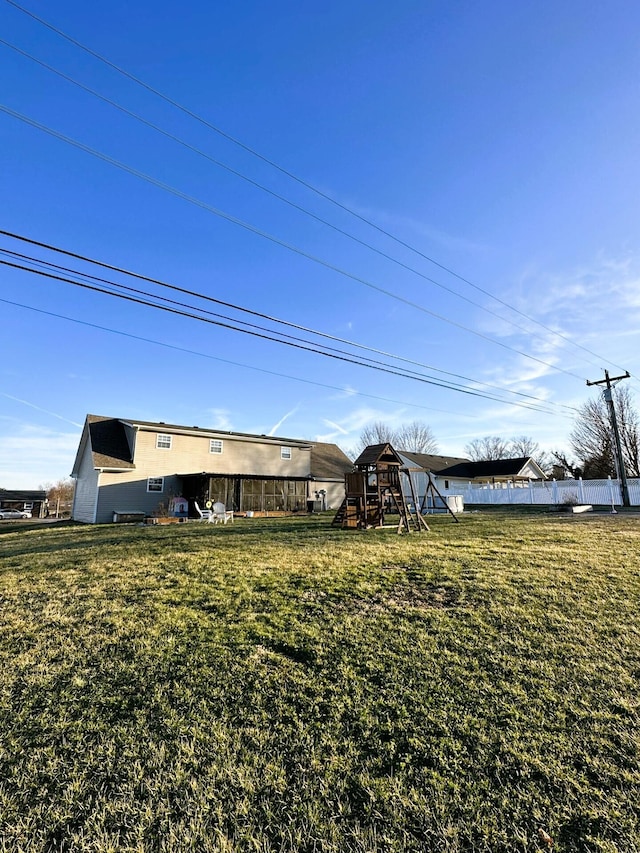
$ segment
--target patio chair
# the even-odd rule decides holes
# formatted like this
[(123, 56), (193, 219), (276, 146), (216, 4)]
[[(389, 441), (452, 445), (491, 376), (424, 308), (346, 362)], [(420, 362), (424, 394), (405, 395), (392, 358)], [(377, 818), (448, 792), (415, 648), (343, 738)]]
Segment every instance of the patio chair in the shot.
[(229, 519), (233, 524), (234, 516), (233, 511), (226, 510), (225, 505), (221, 502), (217, 502), (213, 504), (212, 513), (212, 519), (213, 523), (217, 523), (220, 521), (226, 524)]
[(209, 509), (202, 510), (199, 505), (195, 500), (194, 505), (197, 512), (199, 516), (199, 520), (208, 522), (212, 521), (213, 512)]

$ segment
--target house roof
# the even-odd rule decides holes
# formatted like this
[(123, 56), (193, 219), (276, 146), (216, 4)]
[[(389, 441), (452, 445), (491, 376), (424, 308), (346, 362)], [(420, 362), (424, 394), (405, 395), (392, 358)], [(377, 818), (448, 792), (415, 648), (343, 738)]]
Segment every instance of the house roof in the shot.
[(343, 480), (345, 474), (353, 470), (353, 463), (339, 447), (335, 444), (316, 442), (313, 446), (311, 453), (311, 464), (310, 473), (312, 478), (319, 480), (330, 480), (332, 479)]
[(87, 423), (94, 468), (134, 469), (131, 451), (123, 422), (117, 419), (93, 415), (87, 415)]
[(46, 491), (42, 490), (12, 490), (0, 489), (0, 503), (7, 501), (13, 501), (17, 502), (21, 501), (32, 502), (42, 501), (46, 500)]
[(519, 457), (519, 458), (484, 461), (464, 461), (440, 470), (436, 472), (441, 476), (457, 477), (467, 479), (476, 479), (482, 477), (514, 477), (521, 476), (524, 468), (530, 463), (539, 470), (542, 478), (543, 473), (531, 457)]
[(461, 457), (454, 457), (431, 454), (418, 453), (400, 450), (400, 454), (421, 469), (435, 473), (439, 473), (442, 470), (458, 464), (467, 463), (471, 460)]
[(258, 439), (266, 442), (298, 446), (310, 449), (313, 443), (305, 440), (279, 436), (246, 433), (196, 426), (172, 424), (161, 422), (153, 422), (141, 420), (120, 419), (123, 424), (127, 424), (131, 426), (154, 431), (172, 433), (200, 434), (209, 437), (229, 437), (250, 440)]

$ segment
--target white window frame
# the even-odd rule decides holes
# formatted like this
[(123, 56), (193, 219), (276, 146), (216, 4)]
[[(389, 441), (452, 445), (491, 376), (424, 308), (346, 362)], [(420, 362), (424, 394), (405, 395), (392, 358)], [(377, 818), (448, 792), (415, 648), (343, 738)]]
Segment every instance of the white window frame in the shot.
[[(163, 493), (164, 489), (164, 477), (149, 477), (147, 480), (147, 493), (154, 493), (159, 494)], [(154, 486), (159, 485), (159, 488)]]
[(156, 438), (156, 449), (171, 450), (172, 448), (172, 435), (164, 433), (157, 433)]
[(215, 439), (210, 439), (210, 444), (209, 451), (211, 454), (215, 454), (219, 455), (223, 453), (223, 440)]
[(281, 460), (291, 460), (292, 456), (292, 448), (289, 446), (281, 446), (280, 451), (281, 449)]

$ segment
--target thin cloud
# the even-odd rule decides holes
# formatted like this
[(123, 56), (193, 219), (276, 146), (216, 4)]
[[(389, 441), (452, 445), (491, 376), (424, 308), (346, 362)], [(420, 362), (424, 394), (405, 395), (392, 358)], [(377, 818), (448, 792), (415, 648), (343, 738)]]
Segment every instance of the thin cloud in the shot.
[[(393, 234), (405, 235), (407, 231), (412, 231), (421, 238), (426, 238), (432, 243), (444, 248), (475, 253), (489, 251), (490, 247), (459, 235), (455, 235), (437, 228), (421, 220), (395, 213), (387, 210), (371, 208), (357, 208), (355, 204), (349, 205), (362, 216), (377, 223), (386, 230)], [(416, 256), (416, 267), (420, 261)], [(429, 255), (429, 250), (424, 252)]]
[(271, 429), (268, 433), (269, 437), (275, 435), (282, 425), (286, 420), (297, 412), (300, 406), (298, 404), (291, 410), (284, 415)]
[(323, 423), (330, 427), (334, 428), (337, 432), (344, 435), (348, 435), (348, 430), (344, 429), (343, 427), (336, 423), (327, 419), (323, 419)]
[(63, 433), (29, 424), (21, 424), (13, 433), (3, 435), (2, 440), (3, 453), (0, 459), (0, 481), (5, 488), (34, 488), (45, 482), (54, 482), (69, 475), (76, 453), (80, 436), (79, 432)]
[(83, 424), (75, 422), (59, 414), (25, 400), (8, 394), (4, 392), (0, 392), (1, 395), (6, 398), (27, 406), (35, 410), (49, 415), (79, 428), (82, 428)]
[(340, 393), (328, 396), (328, 400), (333, 401), (340, 400), (358, 395), (359, 392), (351, 386), (346, 385)]
[(224, 409), (209, 409), (208, 414), (211, 418), (211, 428), (226, 431), (232, 431), (232, 424), (229, 411)]
[(330, 421), (323, 419), (324, 424), (335, 427), (330, 433), (316, 436), (318, 441), (331, 441), (337, 437), (347, 436), (353, 441), (357, 441), (362, 430), (367, 426), (377, 421), (381, 421), (393, 427), (398, 426), (406, 420), (406, 409), (377, 409), (370, 407), (361, 407), (351, 412), (339, 421)]

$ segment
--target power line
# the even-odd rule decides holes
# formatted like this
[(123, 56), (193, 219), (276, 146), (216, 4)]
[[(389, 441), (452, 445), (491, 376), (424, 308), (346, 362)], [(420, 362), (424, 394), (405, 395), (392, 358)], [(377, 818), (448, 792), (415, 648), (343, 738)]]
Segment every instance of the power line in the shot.
[[(87, 279), (105, 284), (110, 288), (125, 290), (140, 296), (156, 299), (174, 306), (191, 311), (197, 311), (233, 323), (239, 323), (252, 329), (267, 333), (267, 339), (280, 343), (286, 344), (290, 341), (305, 344), (302, 348), (324, 355), (334, 353), (351, 357), (352, 354), (340, 349), (323, 345), (325, 349), (319, 350), (317, 344), (300, 337), (291, 335), (262, 326), (198, 307), (149, 292), (75, 270), (40, 259), (4, 249), (0, 249), (0, 254), (29, 262), (46, 272), (52, 270), (69, 273), (73, 278), (73, 283), (65, 277), (53, 276), (59, 280), (81, 285)], [(402, 374), (408, 378), (417, 377), (432, 379), (437, 382), (434, 377), (426, 377), (414, 370), (404, 370)], [(362, 357), (359, 363), (369, 362), (371, 365), (390, 366), (379, 360)], [(458, 383), (450, 383), (446, 386), (454, 390), (464, 388)], [(117, 296), (118, 292), (113, 292), (109, 289), (99, 289), (99, 292)], [(248, 330), (215, 323), (224, 327), (243, 332)], [(38, 272), (21, 265), (15, 264), (16, 268), (27, 271)], [(143, 303), (154, 307), (163, 307), (146, 301)], [(272, 332), (287, 340), (272, 337)], [(205, 319), (198, 316), (188, 314), (194, 319)], [(544, 402), (530, 395), (525, 395), (539, 402)], [(516, 393), (505, 389), (498, 389), (508, 393)]]
[[(182, 353), (215, 361), (268, 375), (303, 383), (333, 391), (344, 393), (346, 388), (278, 372), (254, 365), (237, 362), (217, 356), (182, 347), (98, 324), (6, 299), (0, 297), (0, 302), (9, 305), (51, 317), (124, 337), (144, 343), (148, 343)], [(416, 403), (389, 398), (349, 389), (348, 394), (387, 403), (433, 412), (464, 417), (468, 417), (467, 415), (422, 405)], [(559, 413), (559, 417), (567, 417)]]
[[(381, 364), (373, 364), (351, 355), (318, 350), (316, 346), (303, 344), (280, 339), (273, 335), (244, 329), (167, 305), (161, 305), (140, 297), (118, 292), (38, 269), (33, 269), (26, 266), (5, 260), (0, 260), (0, 264), (50, 279), (70, 284), (83, 289), (103, 294), (132, 303), (157, 309), (174, 315), (196, 320), (233, 331), (237, 331), (261, 339), (270, 341), (344, 362), (353, 364), (452, 391), (509, 405), (549, 414), (557, 414), (552, 409), (535, 405), (510, 401), (457, 385), (441, 382), (425, 375), (400, 370)], [(113, 285), (128, 290), (134, 290), (123, 285)], [(78, 272), (79, 277), (83, 274)]]
[(305, 251), (203, 201), (111, 157), (30, 118), (0, 103), (1, 111), (68, 144), (94, 156), (177, 197), (249, 231), (311, 261), (430, 316), (436, 319), (546, 367), (581, 381), (585, 379), (577, 374), (532, 355), (432, 311), (421, 305), (401, 296)]
[[(4, 39), (0, 38), (0, 43), (96, 98), (113, 107), (149, 128), (180, 145), (218, 167), (264, 192), (296, 210), (413, 274), (495, 318), (527, 334), (531, 333), (529, 329), (467, 297), (458, 291), (442, 283), (334, 224), (228, 165), (124, 106), (100, 93)], [(558, 332), (545, 326), (538, 321), (523, 314), (531, 322), (543, 328), (566, 342), (594, 356), (600, 362), (602, 357)], [(516, 309), (502, 302), (507, 307), (515, 311)]]
[[(497, 386), (420, 362), (294, 323), (192, 290), (138, 273), (55, 246), (4, 230), (0, 229), (0, 234), (25, 243), (121, 274), (165, 288), (171, 291), (198, 298), (243, 313), (339, 343), (439, 373), (499, 391), (532, 400), (546, 405), (546, 401), (532, 395)], [(68, 273), (78, 273), (70, 268), (37, 259), (20, 253), (1, 250), (5, 253), (28, 261), (42, 263)], [(113, 281), (87, 274), (81, 273), (86, 278), (113, 285)], [(249, 325), (243, 321), (216, 314), (224, 319)], [(572, 407), (559, 404), (563, 408), (575, 411)], [(264, 327), (254, 326), (264, 331)], [(185, 307), (184, 303), (175, 303)]]
[[(389, 365), (373, 364), (348, 354), (340, 354), (319, 349), (308, 341), (309, 345), (283, 340), (271, 334), (252, 331), (205, 317), (167, 305), (159, 305), (141, 297), (118, 292), (46, 271), (32, 268), (6, 260), (0, 260), (0, 264), (84, 289), (152, 308), (172, 314), (234, 331), (315, 354), (356, 365), (425, 384), (507, 405), (550, 414), (556, 414), (551, 408), (503, 399), (455, 384), (442, 382), (414, 371), (409, 372), (396, 369)], [(133, 290), (123, 285), (116, 284), (113, 286)]]
[[(525, 319), (564, 341), (600, 360), (601, 356), (520, 310), (499, 297), (426, 254), (409, 243), (331, 196), (223, 130), (200, 115), (82, 43), (13, 0), (6, 0), (9, 4), (67, 41), (209, 129), (263, 162), (306, 189), (403, 247)], [(333, 225), (265, 188), (234, 170), (229, 170), (241, 177), (327, 225), (421, 276), (427, 280), (506, 322), (510, 323), (517, 328), (523, 328), (511, 321), (468, 299), (461, 294), (422, 274)], [(108, 101), (120, 109), (124, 109), (114, 102)], [(39, 62), (28, 54), (21, 52), (26, 56)], [(83, 86), (67, 76), (70, 81)], [(216, 163), (226, 169), (224, 164)]]

